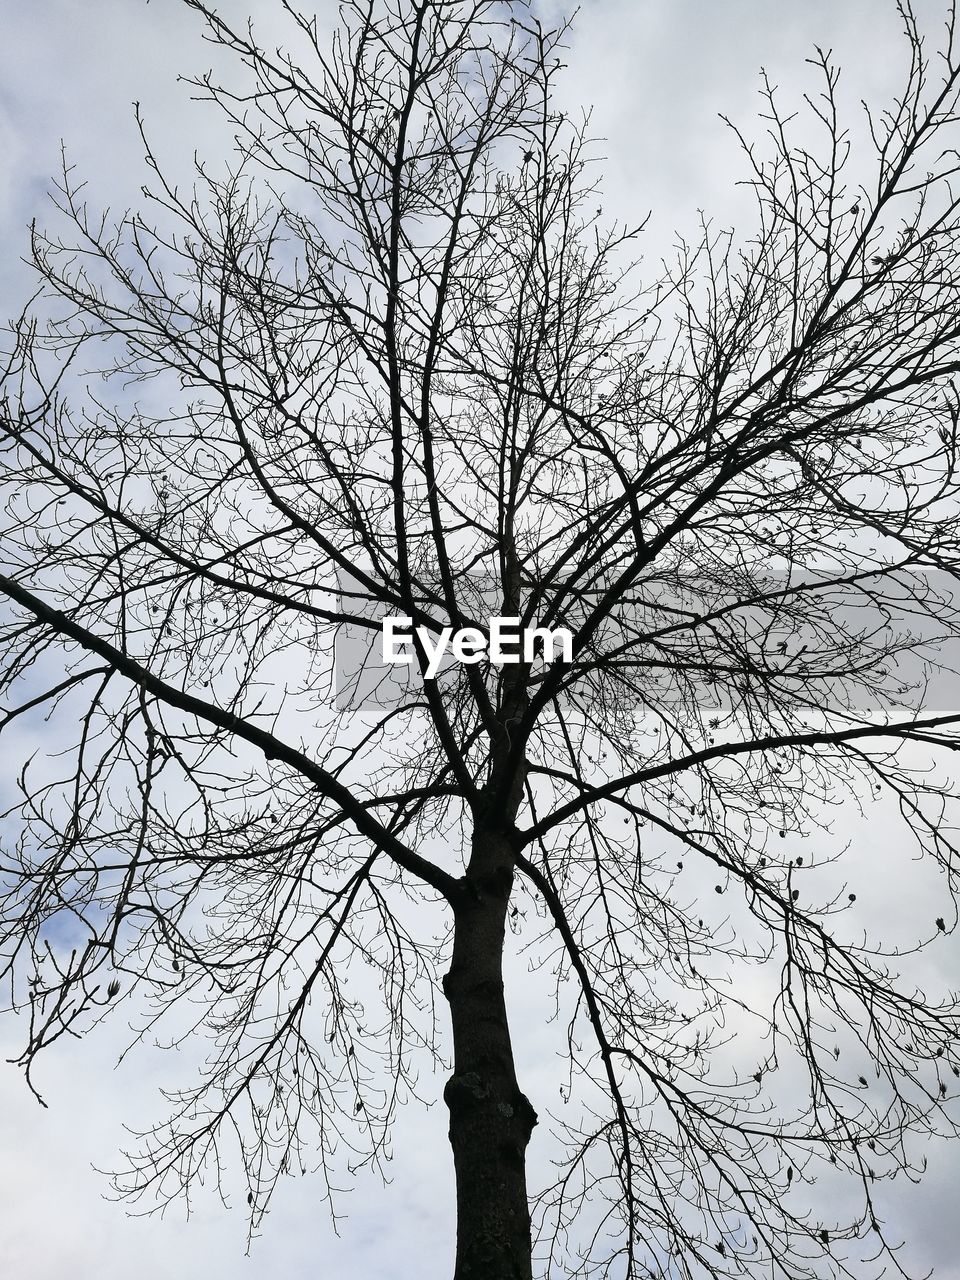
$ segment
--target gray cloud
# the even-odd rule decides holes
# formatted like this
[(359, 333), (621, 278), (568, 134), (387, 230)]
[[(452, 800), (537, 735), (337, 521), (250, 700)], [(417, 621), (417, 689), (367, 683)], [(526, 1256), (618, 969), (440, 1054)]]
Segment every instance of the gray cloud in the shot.
[[(116, 1072), (113, 1063), (125, 1040), (118, 1024), (82, 1045), (64, 1044), (51, 1052), (40, 1081), (51, 1110), (39, 1111), (13, 1067), (0, 1069), (0, 1110), (4, 1116), (0, 1187), (4, 1208), (4, 1270), (22, 1280), (60, 1280), (67, 1275), (166, 1280), (172, 1275), (219, 1280), (283, 1276), (285, 1280), (354, 1275), (369, 1280), (446, 1280), (452, 1252), (452, 1193), (440, 1079), (423, 1082), (432, 1108), (407, 1107), (396, 1130), (393, 1185), (385, 1190), (367, 1175), (345, 1203), (351, 1214), (338, 1240), (328, 1229), (313, 1179), (292, 1179), (279, 1196), (251, 1259), (245, 1259), (242, 1195), (227, 1213), (214, 1196), (202, 1196), (188, 1225), (175, 1213), (163, 1221), (131, 1219), (101, 1197), (106, 1186), (89, 1165), (110, 1166), (124, 1140), (122, 1122), (143, 1123), (162, 1113), (157, 1087), (189, 1078), (189, 1063), (149, 1052), (134, 1055)], [(815, 0), (802, 5), (741, 0), (586, 0), (571, 38), (564, 100), (593, 105), (595, 130), (605, 137), (608, 211), (629, 221), (655, 210), (646, 250), (652, 258), (667, 250), (676, 231), (691, 228), (699, 205), (729, 219), (745, 207), (731, 185), (739, 166), (731, 139), (716, 117), (722, 111), (750, 130), (756, 126), (758, 67), (765, 64), (788, 100), (806, 83), (801, 62), (814, 42), (833, 47), (846, 70), (847, 101), (888, 95), (900, 58), (894, 5), (868, 0)], [(193, 150), (216, 155), (226, 137), (212, 112), (190, 103), (175, 74), (205, 68), (212, 55), (197, 39), (197, 21), (175, 0), (32, 0), (0, 0), (3, 41), (0, 51), (0, 231), (6, 251), (0, 269), (2, 311), (16, 310), (31, 283), (17, 260), (30, 218), (41, 216), (62, 137), (94, 204), (133, 204), (145, 175), (129, 103), (140, 100), (158, 149), (186, 179)], [(942, 1280), (957, 1280), (955, 1197), (960, 1155), (943, 1147), (931, 1147), (931, 1173), (921, 1191), (907, 1190), (889, 1201), (919, 1265), (938, 1265)], [(511, 965), (510, 999), (521, 1079), (537, 1106), (550, 1104), (556, 1093), (556, 1032), (543, 1024), (543, 990), (516, 956)], [(888, 882), (873, 879), (878, 908), (912, 889), (910, 862), (890, 857)], [(229, 13), (271, 15), (271, 0), (227, 0)], [(538, 1129), (531, 1154), (542, 1166), (547, 1143)], [(948, 983), (952, 968), (944, 958), (929, 977)], [(15, 1052), (15, 1029), (4, 1025), (5, 1057)], [(840, 826), (864, 831), (858, 815), (850, 810)], [(873, 810), (875, 852), (886, 830)], [(941, 6), (925, 2), (922, 17), (934, 21)], [(869, 841), (863, 842), (858, 865), (868, 866)]]

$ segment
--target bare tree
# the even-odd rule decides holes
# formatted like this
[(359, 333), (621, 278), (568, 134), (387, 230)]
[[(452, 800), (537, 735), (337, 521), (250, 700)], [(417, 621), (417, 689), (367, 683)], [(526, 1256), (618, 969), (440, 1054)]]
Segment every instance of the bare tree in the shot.
[[(66, 164), (58, 203), (71, 231), (33, 231), (41, 293), (11, 333), (2, 399), (4, 727), (50, 720), (51, 755), (24, 763), (2, 853), (4, 967), (13, 1006), (30, 1014), (23, 1064), (139, 993), (143, 1036), (164, 1019), (210, 1033), (210, 1061), (119, 1175), (128, 1194), (166, 1201), (218, 1168), (235, 1138), (247, 1171), (251, 1227), (259, 1223), (279, 1178), (321, 1153), (326, 1171), (381, 1159), (394, 1107), (415, 1090), (418, 1065), (447, 1059), (436, 996), (450, 1007), (453, 1068), (446, 1085), (458, 1204), (457, 1280), (553, 1275), (863, 1277), (863, 1253), (902, 1266), (875, 1202), (875, 1182), (918, 1167), (927, 1134), (956, 1134), (958, 1003), (949, 991), (924, 995), (854, 911), (829, 807), (889, 796), (944, 891), (942, 915), (915, 923), (915, 951), (956, 927), (957, 851), (947, 819), (959, 716), (923, 711), (923, 682), (960, 619), (946, 589), (957, 566), (960, 272), (956, 137), (960, 71), (952, 6), (933, 74), (910, 8), (901, 4), (908, 64), (902, 95), (868, 121), (873, 155), (855, 154), (836, 105), (837, 70), (825, 53), (800, 120), (766, 86), (763, 141), (742, 143), (757, 216), (748, 236), (710, 227), (651, 278), (635, 262), (640, 227), (611, 225), (600, 212), (588, 129), (553, 106), (564, 29), (546, 31), (520, 0), (348, 0), (329, 48), (312, 17), (280, 0), (296, 45), (274, 53), (198, 0), (184, 0), (237, 63), (236, 81), (196, 80), (236, 129), (235, 157), (198, 170), (189, 195), (164, 176), (143, 133), (153, 175), (143, 214), (94, 215)], [(516, 1078), (501, 968), (509, 926), (557, 976), (557, 1006), (568, 1023), (569, 1071), (552, 1136), (566, 1141), (554, 1185), (529, 1198), (524, 1156), (538, 1117)], [(446, 627), (488, 629), (490, 612), (574, 634), (572, 661), (452, 662), (427, 679), (430, 640)], [(376, 645), (386, 616), (412, 619), (416, 662), (405, 683), (381, 667), (379, 691), (331, 696), (334, 640), (350, 627)], [(837, 1219), (813, 1187), (859, 1191), (858, 1209)]]

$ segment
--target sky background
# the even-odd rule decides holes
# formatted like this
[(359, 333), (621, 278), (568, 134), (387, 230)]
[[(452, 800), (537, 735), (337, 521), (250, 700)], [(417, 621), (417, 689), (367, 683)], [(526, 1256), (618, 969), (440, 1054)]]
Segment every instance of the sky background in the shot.
[[(452, 1175), (440, 1078), (423, 1086), (432, 1107), (408, 1106), (396, 1128), (393, 1183), (386, 1189), (368, 1175), (339, 1204), (348, 1214), (334, 1236), (314, 1178), (291, 1179), (279, 1195), (249, 1258), (244, 1258), (245, 1218), (241, 1192), (226, 1207), (213, 1195), (200, 1195), (189, 1223), (176, 1205), (164, 1219), (128, 1218), (123, 1207), (105, 1201), (106, 1181), (91, 1167), (110, 1168), (124, 1142), (124, 1124), (136, 1128), (163, 1114), (157, 1087), (190, 1079), (187, 1053), (172, 1072), (171, 1054), (143, 1051), (115, 1065), (124, 1041), (121, 1021), (95, 1036), (50, 1052), (37, 1078), (50, 1109), (40, 1110), (14, 1067), (0, 1065), (0, 1273), (28, 1280), (202, 1277), (206, 1280), (319, 1280), (350, 1275), (367, 1280), (449, 1280), (452, 1254)], [(883, 101), (897, 83), (904, 56), (894, 4), (879, 0), (585, 0), (570, 37), (563, 105), (593, 107), (593, 130), (605, 139), (604, 208), (632, 223), (653, 211), (644, 251), (652, 262), (706, 210), (722, 224), (744, 215), (736, 146), (717, 114), (722, 112), (757, 137), (759, 67), (764, 66), (789, 102), (812, 85), (803, 63), (815, 44), (833, 48), (844, 71), (844, 99), (852, 114), (860, 97)], [(41, 218), (62, 140), (93, 205), (136, 205), (145, 170), (130, 103), (139, 99), (157, 150), (171, 172), (187, 177), (192, 152), (215, 157), (227, 140), (214, 111), (191, 102), (177, 74), (201, 72), (212, 60), (195, 17), (177, 0), (0, 0), (0, 310), (14, 313), (29, 294), (30, 279), (19, 261), (31, 217)], [(926, 1187), (889, 1201), (918, 1271), (935, 1264), (942, 1280), (958, 1280), (960, 1243), (954, 1208), (960, 1153), (932, 1147)], [(508, 994), (522, 1085), (538, 1108), (554, 1085), (554, 1035), (543, 1024), (542, 989), (518, 958)], [(870, 831), (853, 811), (841, 818), (839, 836), (858, 831), (862, 858), (872, 857), (873, 908), (893, 921), (911, 869), (883, 845), (884, 814), (873, 811)], [(269, 32), (274, 0), (222, 0), (221, 11), (232, 20), (250, 14)], [(8, 1021), (0, 1026), (2, 1058), (16, 1052), (19, 1030)], [(919, 0), (919, 18), (932, 27), (943, 13), (938, 0)], [(562, 12), (549, 0), (546, 16)]]

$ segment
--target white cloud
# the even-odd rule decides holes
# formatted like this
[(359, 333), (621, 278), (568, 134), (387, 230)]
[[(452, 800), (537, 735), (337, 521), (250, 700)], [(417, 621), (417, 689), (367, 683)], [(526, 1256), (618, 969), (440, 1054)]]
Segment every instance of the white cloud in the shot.
[[(213, 1195), (200, 1199), (189, 1225), (174, 1211), (164, 1220), (127, 1219), (122, 1208), (101, 1199), (106, 1184), (88, 1166), (111, 1166), (123, 1141), (122, 1123), (145, 1123), (160, 1113), (156, 1090), (167, 1069), (157, 1054), (133, 1055), (117, 1072), (112, 1068), (121, 1039), (116, 1028), (82, 1044), (65, 1043), (52, 1054), (40, 1077), (51, 1110), (39, 1111), (13, 1067), (0, 1069), (0, 1108), (4, 1117), (0, 1193), (4, 1208), (3, 1270), (19, 1280), (61, 1280), (69, 1275), (167, 1280), (173, 1275), (210, 1280), (354, 1276), (369, 1280), (442, 1280), (451, 1273), (453, 1183), (439, 1079), (426, 1088), (436, 1100), (430, 1110), (408, 1106), (397, 1128), (393, 1185), (385, 1190), (366, 1176), (345, 1203), (351, 1215), (334, 1238), (312, 1178), (291, 1180), (279, 1197), (250, 1259), (244, 1259), (244, 1205), (225, 1212)], [(749, 128), (757, 113), (758, 65), (765, 64), (788, 98), (802, 84), (801, 63), (814, 40), (834, 46), (850, 80), (849, 98), (887, 92), (896, 58), (894, 7), (867, 0), (772, 5), (753, 0), (588, 0), (571, 39), (565, 101), (593, 104), (595, 130), (606, 137), (608, 210), (628, 220), (655, 209), (651, 244), (664, 251), (677, 228), (688, 227), (698, 205), (730, 215), (733, 147), (715, 115), (721, 110)], [(2, 0), (3, 46), (0, 55), (0, 147), (6, 165), (0, 183), (0, 230), (9, 260), (25, 245), (25, 225), (38, 209), (63, 138), (94, 204), (134, 202), (145, 175), (129, 103), (139, 98), (159, 150), (186, 173), (189, 156), (222, 147), (224, 134), (210, 110), (191, 105), (175, 73), (205, 67), (211, 55), (195, 38), (199, 24), (176, 0), (36, 0), (28, 5)], [(939, 1148), (924, 1193), (902, 1199), (903, 1233), (950, 1280), (955, 1234), (951, 1207), (959, 1157)], [(553, 1105), (556, 1029), (544, 1026), (541, 995), (518, 963), (508, 990), (522, 1083), (537, 1107)], [(7, 259), (0, 278), (5, 312), (16, 308), (28, 283), (25, 274)], [(230, 1), (230, 12), (272, 13), (271, 0)], [(540, 1159), (542, 1130), (535, 1134), (533, 1156)]]

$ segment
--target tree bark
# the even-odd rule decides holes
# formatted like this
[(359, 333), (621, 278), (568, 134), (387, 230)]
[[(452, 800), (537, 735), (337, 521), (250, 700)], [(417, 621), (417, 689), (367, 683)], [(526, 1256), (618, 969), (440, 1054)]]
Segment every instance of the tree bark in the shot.
[(443, 986), (451, 1009), (454, 1049), (454, 1072), (445, 1089), (456, 1178), (458, 1226), (455, 1280), (532, 1280), (530, 1216), (526, 1185), (525, 1152), (537, 1115), (518, 1087), (504, 1000), (502, 961), (506, 914), (513, 880), (513, 855), (503, 833), (477, 831), (461, 900), (456, 907), (452, 964)]

